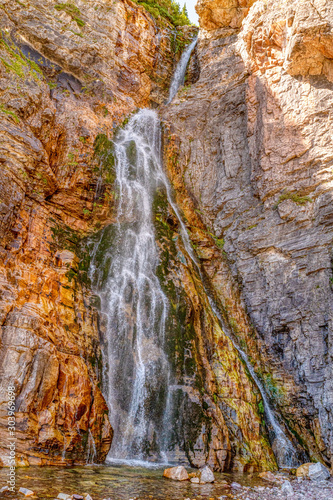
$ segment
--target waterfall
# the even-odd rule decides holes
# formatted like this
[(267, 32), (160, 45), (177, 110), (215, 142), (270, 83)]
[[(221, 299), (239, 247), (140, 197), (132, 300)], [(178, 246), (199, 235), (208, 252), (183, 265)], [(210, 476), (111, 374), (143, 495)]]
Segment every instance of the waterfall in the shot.
[(169, 92), (169, 96), (167, 102), (167, 104), (171, 102), (175, 96), (180, 86), (184, 85), (184, 82), (187, 66), (192, 52), (197, 42), (197, 38), (195, 38), (186, 48), (183, 52), (179, 62), (176, 67), (170, 87)]
[[(182, 238), (186, 252), (195, 265), (208, 297), (213, 312), (247, 367), (262, 396), (266, 417), (273, 434), (273, 448), (280, 466), (295, 466), (297, 462), (295, 450), (276, 419), (262, 385), (246, 355), (229, 334), (205, 284), (200, 267), (192, 249), (186, 228), (171, 194), (171, 189), (163, 169), (161, 158), (161, 131), (160, 122), (155, 111), (144, 109), (131, 117), (125, 128), (120, 130), (114, 140), (117, 203), (116, 223), (105, 229), (93, 253), (91, 275), (102, 302), (102, 311), (108, 316), (103, 343), (106, 388), (104, 392), (110, 409), (110, 418), (114, 433), (109, 459), (131, 461), (168, 460), (168, 444), (165, 433), (170, 423), (172, 383), (172, 376), (165, 348), (165, 329), (169, 305), (156, 274), (158, 255), (153, 222), (153, 199), (158, 188), (163, 187), (166, 191), (168, 201), (180, 224)], [(168, 103), (172, 100), (183, 81), (188, 61), (195, 44), (195, 39), (186, 49), (179, 62), (171, 85)]]
[[(139, 111), (118, 134), (114, 142), (116, 177), (118, 197), (117, 208), (117, 221), (111, 231), (104, 233), (102, 246), (104, 266), (109, 267), (107, 277), (100, 276), (97, 283), (98, 292), (101, 296), (103, 309), (108, 317), (106, 354), (107, 364), (105, 376), (108, 386), (107, 399), (111, 412), (111, 423), (114, 429), (114, 438), (111, 450), (112, 458), (131, 460), (160, 459), (163, 455), (162, 428), (169, 376), (169, 364), (164, 349), (164, 336), (168, 303), (155, 272), (158, 262), (152, 211), (154, 194), (161, 181), (162, 168), (160, 159), (161, 141), (160, 123), (154, 111), (145, 109)], [(98, 268), (95, 263), (92, 269)]]

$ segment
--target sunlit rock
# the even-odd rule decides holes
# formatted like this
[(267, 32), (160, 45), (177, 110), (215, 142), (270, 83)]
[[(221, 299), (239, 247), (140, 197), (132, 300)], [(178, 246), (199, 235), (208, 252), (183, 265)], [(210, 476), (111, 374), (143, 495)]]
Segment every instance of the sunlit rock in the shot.
[(169, 479), (180, 481), (188, 480), (189, 476), (184, 466), (178, 466), (176, 467), (168, 468), (164, 470), (163, 476)]
[(212, 30), (223, 27), (240, 28), (243, 19), (247, 14), (250, 7), (257, 0), (199, 0), (195, 7), (200, 19), (200, 27), (208, 30)]

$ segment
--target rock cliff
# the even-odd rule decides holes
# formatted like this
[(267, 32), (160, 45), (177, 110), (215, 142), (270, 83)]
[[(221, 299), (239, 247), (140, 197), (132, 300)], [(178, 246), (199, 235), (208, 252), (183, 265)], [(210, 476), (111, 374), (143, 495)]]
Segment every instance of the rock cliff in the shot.
[(186, 33), (169, 26), (158, 28), (150, 15), (141, 7), (129, 1), (107, 1), (58, 4), (53, 1), (4, 1), (0, 4), (0, 118), (1, 135), (0, 144), (0, 267), (1, 285), (0, 306), (1, 344), (0, 357), (1, 395), (1, 418), (0, 439), (1, 457), (6, 457), (7, 429), (7, 386), (14, 384), (16, 389), (17, 457), (19, 465), (38, 464), (84, 463), (91, 460), (103, 461), (110, 447), (112, 435), (107, 407), (100, 389), (102, 374), (100, 340), (100, 323), (87, 277), (87, 254), (81, 242), (84, 237), (112, 220), (114, 171), (108, 148), (113, 131), (136, 108), (161, 103), (167, 94), (174, 61), (179, 55), (179, 46), (186, 38)]
[(173, 427), (176, 458), (184, 455), (195, 466), (208, 462), (217, 469), (251, 470), (276, 467), (260, 395), (228, 336), (233, 336), (248, 355), (287, 434), (299, 450), (330, 465), (332, 461), (332, 199), (332, 159), (331, 142), (333, 87), (333, 11), (330, 0), (200, 0), (197, 7), (201, 26), (198, 43), (190, 63), (185, 85), (171, 104), (164, 107), (174, 63), (192, 29), (174, 29), (170, 24), (160, 28), (144, 8), (128, 0), (64, 3), (49, 0), (1, 1), (0, 15), (0, 145), (0, 322), (1, 326), (0, 349), (0, 452), (5, 457), (7, 386), (15, 384), (17, 400), (18, 465), (103, 462), (110, 447), (112, 432), (101, 387), (103, 375), (101, 349), (105, 325), (88, 277), (89, 256), (85, 238), (114, 222), (115, 176), (111, 140), (114, 131), (138, 107), (159, 106), (163, 123), (165, 164), (204, 277), (223, 317), (225, 332), (217, 321), (201, 280), (181, 241), (179, 222), (162, 192), (155, 202), (155, 224), (160, 254), (159, 277), (172, 306), (168, 323), (169, 352), (181, 390)]
[[(171, 107), (161, 110), (166, 124), (165, 145), (169, 174), (176, 189), (176, 198), (184, 213), (193, 243), (231, 329), (248, 354), (284, 426), (307, 453), (327, 464), (332, 464), (332, 159), (331, 143), (333, 89), (332, 82), (332, 32), (333, 15), (331, 1), (298, 1), (214, 2), (202, 0), (196, 6), (201, 18), (201, 29), (196, 54), (200, 71), (200, 79), (179, 92)], [(176, 161), (169, 153), (175, 143), (177, 148)], [(197, 226), (205, 228), (198, 234)]]

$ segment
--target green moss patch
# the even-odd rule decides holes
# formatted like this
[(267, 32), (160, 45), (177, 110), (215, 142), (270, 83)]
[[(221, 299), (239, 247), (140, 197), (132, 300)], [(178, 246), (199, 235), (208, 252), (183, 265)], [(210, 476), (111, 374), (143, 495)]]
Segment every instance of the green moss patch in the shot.
[(294, 202), (299, 205), (304, 205), (309, 202), (313, 202), (312, 198), (308, 196), (303, 196), (302, 197), (300, 193), (294, 192), (284, 191), (280, 196), (278, 201), (277, 206), (283, 201), (286, 200), (290, 200)]
[(78, 7), (74, 4), (70, 2), (66, 2), (68, 3), (63, 3), (57, 4), (53, 7), (58, 11), (63, 11), (67, 14), (76, 22), (79, 27), (83, 27), (86, 23), (79, 17), (81, 13)]
[(91, 259), (87, 245), (85, 236), (71, 229), (69, 226), (58, 223), (54, 219), (50, 220), (55, 224), (51, 228), (52, 236), (51, 251), (66, 249), (74, 253), (79, 258), (78, 268), (70, 268), (66, 274), (69, 282), (76, 279), (82, 286), (90, 287), (90, 280), (88, 274)]
[(40, 81), (40, 76), (44, 76), (42, 72), (38, 65), (33, 61), (26, 57), (18, 47), (1, 37), (0, 42), (0, 48), (6, 51), (7, 55), (7, 58), (0, 57), (1, 62), (8, 71), (12, 71), (20, 78), (26, 78), (27, 74), (32, 77), (36, 81)]
[(12, 111), (6, 108), (5, 105), (1, 104), (0, 105), (0, 112), (1, 112), (12, 118), (13, 118), (16, 123), (20, 123), (18, 122), (20, 121), (17, 115)]
[(96, 136), (94, 143), (94, 159), (97, 164), (96, 168), (96, 172), (99, 172), (102, 176), (105, 183), (110, 184), (114, 184), (116, 177), (115, 165), (114, 150), (114, 146), (112, 141), (107, 138), (106, 134), (100, 134)]

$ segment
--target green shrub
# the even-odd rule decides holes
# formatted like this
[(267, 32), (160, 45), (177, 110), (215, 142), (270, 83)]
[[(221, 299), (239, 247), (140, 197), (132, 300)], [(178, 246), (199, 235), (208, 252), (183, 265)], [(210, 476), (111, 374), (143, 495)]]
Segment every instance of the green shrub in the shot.
[(313, 200), (308, 196), (302, 196), (296, 192), (293, 193), (288, 191), (284, 191), (280, 196), (278, 202), (278, 204), (285, 200), (289, 199), (299, 205), (303, 205), (307, 203), (308, 202), (312, 202)]
[(166, 20), (170, 23), (175, 26), (191, 25), (185, 5), (182, 9), (179, 4), (173, 0), (135, 0), (137, 4), (141, 5), (160, 23)]

